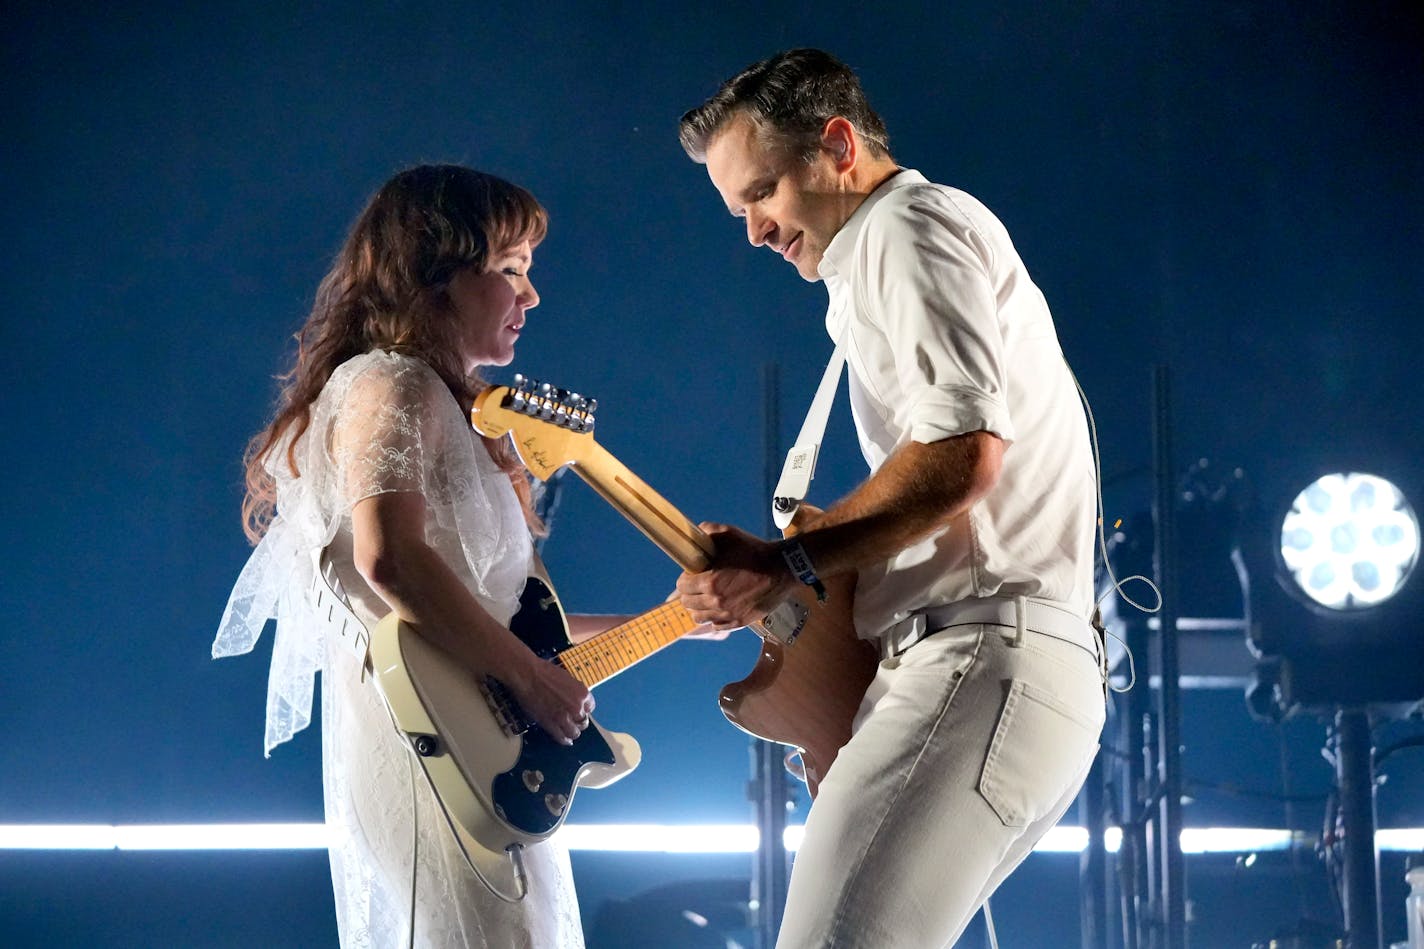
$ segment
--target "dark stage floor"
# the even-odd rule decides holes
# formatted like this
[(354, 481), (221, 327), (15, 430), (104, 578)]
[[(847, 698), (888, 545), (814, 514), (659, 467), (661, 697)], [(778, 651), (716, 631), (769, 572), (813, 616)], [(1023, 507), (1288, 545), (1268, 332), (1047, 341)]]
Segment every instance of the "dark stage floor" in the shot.
[[(317, 851), (257, 852), (8, 852), (0, 858), (0, 943), (8, 947), (301, 947), (307, 949), (337, 945), (325, 855)], [(573, 855), (590, 949), (617, 949), (725, 947), (727, 938), (751, 947), (736, 898), (744, 892), (749, 857), (580, 853)], [(1190, 945), (1199, 949), (1246, 948), (1292, 926), (1306, 912), (1329, 918), (1334, 910), (1323, 869), (1311, 854), (1300, 854), (1298, 879), (1286, 853), (1265, 853), (1249, 867), (1231, 855), (1189, 856)], [(1076, 949), (1080, 944), (1077, 904), (1077, 856), (1036, 853), (1003, 888), (993, 904), (1000, 942), (1005, 949)], [(1388, 852), (1381, 857), (1385, 943), (1404, 939), (1404, 855)], [(708, 927), (696, 927), (681, 913), (685, 908), (709, 920)], [(960, 945), (977, 949), (981, 941), (971, 934)]]

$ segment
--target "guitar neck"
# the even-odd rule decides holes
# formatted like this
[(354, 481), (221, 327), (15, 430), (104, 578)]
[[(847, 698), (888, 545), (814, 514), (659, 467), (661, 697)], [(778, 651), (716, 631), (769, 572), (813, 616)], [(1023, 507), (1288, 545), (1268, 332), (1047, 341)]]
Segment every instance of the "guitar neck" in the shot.
[[(592, 443), (573, 467), (574, 471), (687, 572), (700, 572), (707, 569), (715, 551), (711, 538), (619, 461), (596, 443)], [(784, 643), (790, 643), (801, 629), (806, 617), (806, 609), (794, 600), (779, 604), (765, 619), (748, 625), (760, 636)]]
[[(697, 573), (707, 569), (716, 551), (712, 539), (592, 438), (594, 403), (571, 392), (526, 380), (518, 380), (515, 388), (492, 386), (478, 394), (471, 411), (472, 426), (488, 437), (511, 436), (522, 460), (533, 476), (545, 481), (567, 465), (685, 571)], [(798, 633), (806, 619), (806, 607), (790, 600), (781, 604), (761, 622), (750, 625), (761, 635), (788, 644)]]
[(710, 538), (642, 480), (592, 439), (593, 402), (570, 392), (527, 380), (518, 380), (515, 388), (492, 386), (479, 393), (471, 410), (471, 424), (485, 436), (495, 438), (509, 434), (531, 475), (546, 481), (566, 464), (678, 564), (690, 573), (705, 570), (715, 550)]
[(671, 504), (629, 469), (599, 445), (593, 443), (573, 467), (574, 471), (617, 510), (635, 525), (683, 569), (690, 572), (699, 572), (706, 569), (714, 549), (710, 538)]
[(679, 602), (671, 601), (582, 643), (570, 647), (558, 654), (559, 663), (572, 675), (587, 687), (592, 688), (675, 641), (697, 625)]

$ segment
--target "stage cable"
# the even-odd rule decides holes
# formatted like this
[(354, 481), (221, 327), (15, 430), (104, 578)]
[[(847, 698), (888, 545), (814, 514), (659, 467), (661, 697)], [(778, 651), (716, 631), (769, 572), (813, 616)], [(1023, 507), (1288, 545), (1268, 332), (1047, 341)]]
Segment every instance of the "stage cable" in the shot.
[[(1114, 592), (1125, 602), (1144, 613), (1153, 614), (1160, 612), (1163, 606), (1162, 593), (1152, 579), (1138, 573), (1121, 579), (1116, 576), (1107, 553), (1100, 447), (1094, 413), (1086, 393), (1065, 357), (1064, 364), (1073, 382), (1086, 416), (1089, 430), (1094, 469), (1097, 522), (1097, 545), (1104, 569), (1111, 583), (1110, 587), (1100, 595), (1094, 605), (1093, 624), (1104, 637), (1104, 662), (1106, 662), (1106, 637), (1110, 636), (1123, 646), (1129, 665), (1129, 680), (1121, 689), (1107, 681), (1108, 688), (1119, 694), (1129, 691), (1136, 682), (1135, 658), (1127, 643), (1103, 626), (1100, 619), (1100, 608), (1103, 601)], [(1124, 589), (1126, 583), (1139, 579), (1151, 590), (1157, 600), (1155, 605), (1147, 606), (1137, 602)]]

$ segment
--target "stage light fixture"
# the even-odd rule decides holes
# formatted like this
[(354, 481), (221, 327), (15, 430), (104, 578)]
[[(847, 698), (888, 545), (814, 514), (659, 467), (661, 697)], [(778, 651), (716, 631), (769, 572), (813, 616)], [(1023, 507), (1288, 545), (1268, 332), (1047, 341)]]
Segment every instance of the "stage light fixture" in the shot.
[(1280, 557), (1300, 593), (1322, 608), (1342, 612), (1368, 609), (1386, 602), (1404, 586), (1417, 560), (1419, 549), (1419, 523), (1410, 505), (1399, 488), (1383, 478), (1363, 473), (1325, 474), (1299, 493), (1282, 522), (1280, 534)]

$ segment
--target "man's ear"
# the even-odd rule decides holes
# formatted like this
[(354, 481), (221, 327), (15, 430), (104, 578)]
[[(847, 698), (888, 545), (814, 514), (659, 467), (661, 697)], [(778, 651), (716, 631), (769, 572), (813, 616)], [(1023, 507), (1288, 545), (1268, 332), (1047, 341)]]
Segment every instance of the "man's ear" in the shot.
[(837, 172), (845, 173), (854, 168), (857, 162), (859, 141), (852, 123), (844, 117), (834, 116), (824, 124), (821, 135), (821, 146), (834, 162)]

